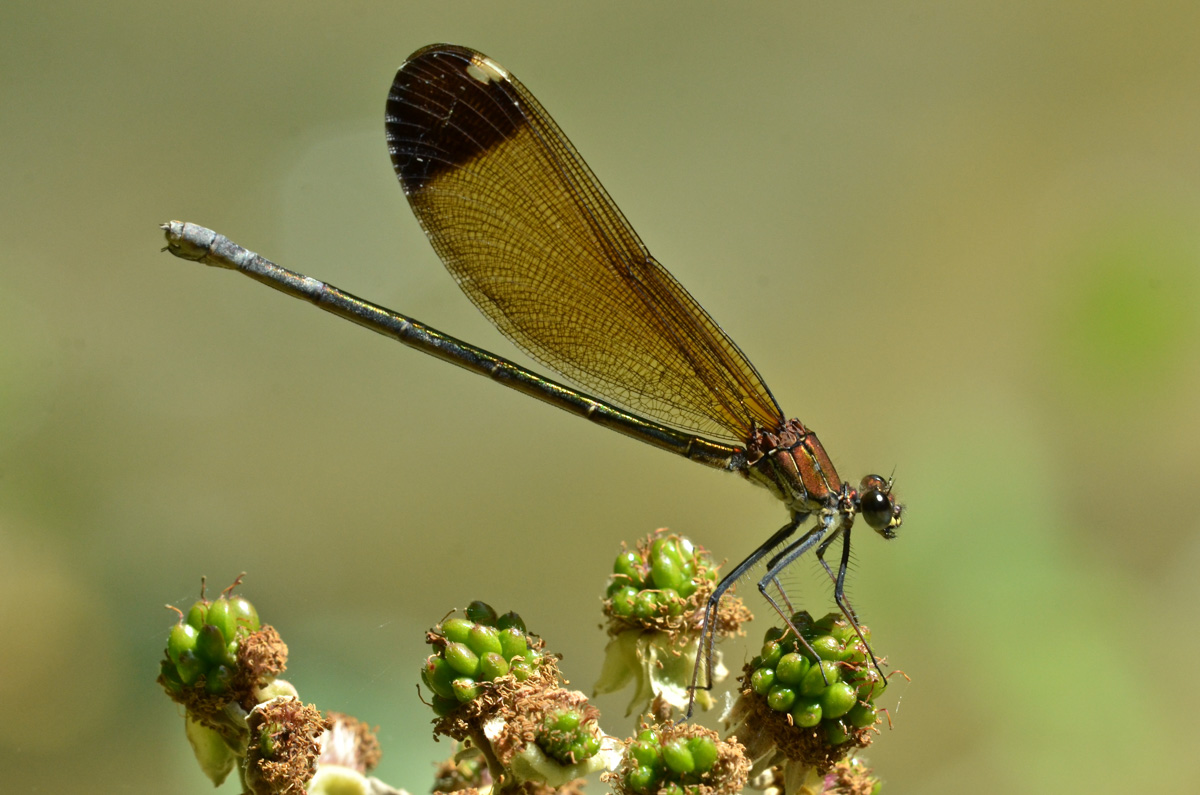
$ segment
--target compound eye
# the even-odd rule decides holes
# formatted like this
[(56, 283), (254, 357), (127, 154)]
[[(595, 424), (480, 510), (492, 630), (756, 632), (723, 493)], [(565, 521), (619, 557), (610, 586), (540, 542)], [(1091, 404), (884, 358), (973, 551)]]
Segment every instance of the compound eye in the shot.
[(893, 506), (891, 497), (879, 489), (871, 488), (860, 495), (860, 501), (859, 510), (868, 525), (877, 531), (885, 529), (892, 520)]

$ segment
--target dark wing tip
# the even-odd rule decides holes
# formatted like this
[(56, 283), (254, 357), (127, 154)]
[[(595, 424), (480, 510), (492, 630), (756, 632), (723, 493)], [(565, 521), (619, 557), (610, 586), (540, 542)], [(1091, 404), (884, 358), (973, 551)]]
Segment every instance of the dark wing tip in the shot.
[(389, 151), (396, 173), (407, 195), (417, 192), (441, 174), (465, 166), (513, 135), (526, 122), (519, 100), (519, 93), (507, 71), (478, 51), (456, 45), (436, 44), (417, 50), (398, 70), (387, 100), (385, 125)]

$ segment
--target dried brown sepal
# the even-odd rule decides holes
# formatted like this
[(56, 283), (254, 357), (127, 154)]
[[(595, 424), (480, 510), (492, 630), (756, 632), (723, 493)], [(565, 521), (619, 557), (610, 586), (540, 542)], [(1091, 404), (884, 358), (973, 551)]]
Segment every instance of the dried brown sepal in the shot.
[(365, 723), (347, 714), (332, 711), (326, 714), (328, 719), (332, 724), (330, 730), (320, 737), (321, 750), (318, 764), (333, 764), (352, 769), (360, 773), (365, 773), (375, 768), (381, 757), (381, 749), (375, 734), (379, 727), (373, 730)]
[[(694, 723), (664, 723), (651, 726), (643, 722), (641, 729), (652, 728), (657, 732), (662, 746), (678, 739), (686, 740), (696, 737), (705, 737), (712, 741), (717, 749), (717, 759), (710, 770), (684, 785), (689, 795), (735, 795), (746, 787), (751, 769), (751, 763), (742, 744), (736, 739), (721, 740), (715, 731)], [(625, 786), (629, 775), (637, 766), (637, 761), (631, 754), (626, 753), (619, 768), (614, 772), (601, 774), (601, 780), (611, 785), (618, 795), (634, 795)], [(669, 783), (664, 779), (663, 786)], [(633, 737), (626, 744), (633, 742)]]
[(825, 777), (825, 785), (824, 794), (829, 795), (871, 795), (876, 789), (880, 780), (873, 776), (873, 771), (861, 760), (855, 757), (838, 761)]
[(220, 694), (207, 693), (204, 676), (200, 677), (191, 687), (186, 686), (177, 693), (165, 683), (161, 673), (158, 681), (173, 701), (183, 706), (189, 718), (199, 724), (218, 733), (229, 748), (239, 755), (244, 751), (248, 738), (245, 722), (246, 711), (234, 699), (235, 693), (230, 691)]
[(313, 777), (320, 752), (319, 737), (332, 727), (332, 721), (322, 717), (314, 705), (306, 705), (289, 697), (282, 697), (259, 704), (251, 711), (247, 719), (251, 736), (244, 767), (246, 785), (251, 795), (279, 795), (283, 793), (303, 793), (307, 782)]
[(772, 710), (763, 698), (757, 695), (747, 684), (753, 669), (748, 665), (744, 668), (743, 689), (730, 715), (729, 722), (737, 725), (733, 733), (745, 746), (753, 759), (764, 757), (773, 750), (787, 759), (815, 768), (825, 774), (855, 749), (867, 747), (875, 735), (872, 727), (848, 729), (849, 739), (838, 745), (829, 745), (824, 724), (808, 728), (795, 726), (791, 714)]
[[(214, 717), (221, 715), (227, 705), (239, 700), (237, 692), (231, 688), (220, 694), (207, 693), (205, 676), (200, 676), (192, 686), (184, 686), (178, 690), (160, 673), (156, 680), (172, 700), (181, 705), (200, 723), (219, 730), (220, 726), (213, 723)], [(164, 658), (169, 662), (169, 658)]]
[(660, 693), (655, 695), (651, 703), (646, 716), (658, 723), (665, 723), (671, 720), (675, 708)]
[[(540, 663), (531, 676), (521, 683), (512, 673), (491, 681), (478, 681), (481, 691), (475, 698), (460, 705), (445, 716), (434, 720), (434, 736), (444, 735), (460, 741), (480, 737), (484, 724), (506, 711), (512, 713), (512, 705), (530, 698), (532, 694), (559, 686), (561, 675), (557, 666), (558, 656), (542, 653)], [(545, 643), (538, 638), (535, 648), (540, 652)]]
[(286, 668), (288, 649), (277, 631), (270, 625), (263, 624), (259, 630), (240, 639), (238, 643), (237, 662), (237, 670), (233, 680), (232, 689), (237, 695), (238, 702), (247, 710), (252, 709), (259, 700), (257, 692), (279, 676)]
[(492, 740), (492, 748), (504, 768), (510, 768), (514, 756), (528, 744), (536, 742), (548, 714), (560, 709), (575, 709), (583, 716), (581, 723), (594, 725), (600, 714), (583, 693), (555, 687), (545, 689), (520, 691), (506, 710), (497, 714), (503, 721), (503, 727)]
[[(753, 614), (740, 598), (727, 592), (722, 598), (714, 618), (714, 639), (718, 640), (724, 638), (745, 635), (743, 625), (753, 620)], [(704, 588), (699, 589), (697, 593), (705, 592), (702, 605), (706, 603), (716, 584), (710, 584)], [(697, 618), (702, 617), (702, 613), (697, 613)]]

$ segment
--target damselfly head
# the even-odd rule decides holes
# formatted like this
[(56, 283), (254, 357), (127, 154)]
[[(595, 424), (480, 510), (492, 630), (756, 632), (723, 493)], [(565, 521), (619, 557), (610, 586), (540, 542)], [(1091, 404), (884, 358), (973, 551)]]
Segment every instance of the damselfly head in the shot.
[(861, 480), (857, 496), (857, 507), (867, 524), (886, 539), (894, 538), (896, 529), (901, 525), (903, 506), (896, 501), (892, 491), (892, 483), (890, 479), (885, 479), (878, 475), (868, 475)]

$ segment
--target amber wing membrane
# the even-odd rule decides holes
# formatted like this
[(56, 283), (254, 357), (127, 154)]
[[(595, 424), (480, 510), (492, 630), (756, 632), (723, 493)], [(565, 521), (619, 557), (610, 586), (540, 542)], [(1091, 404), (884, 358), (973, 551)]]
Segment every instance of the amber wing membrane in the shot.
[(753, 427), (778, 428), (783, 419), (777, 404), (751, 363), (677, 280), (654, 259), (561, 130), (527, 89), (504, 69), (473, 49), (435, 44), (416, 52), (399, 70), (388, 98), (386, 121), (388, 144), (394, 167), (417, 218), (443, 262), (475, 305), (512, 341), (537, 360), (590, 391), (633, 412), (702, 435), (735, 440), (747, 439)]

